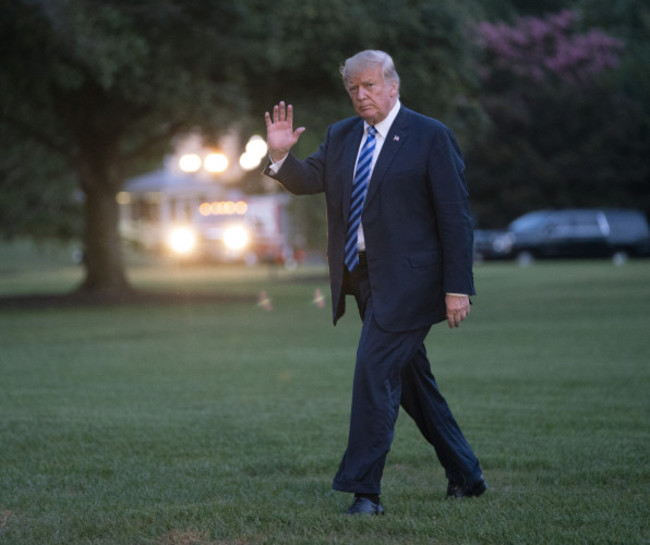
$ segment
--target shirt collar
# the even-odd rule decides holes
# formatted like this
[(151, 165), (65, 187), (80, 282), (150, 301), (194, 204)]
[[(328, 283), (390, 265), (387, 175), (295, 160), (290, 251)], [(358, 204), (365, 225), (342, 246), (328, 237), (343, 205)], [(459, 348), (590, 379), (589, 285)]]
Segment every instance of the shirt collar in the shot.
[[(378, 134), (384, 138), (386, 138), (391, 126), (397, 115), (401, 106), (399, 98), (385, 119), (378, 123), (374, 126)], [(367, 135), (367, 131), (369, 124), (364, 121), (364, 131)]]

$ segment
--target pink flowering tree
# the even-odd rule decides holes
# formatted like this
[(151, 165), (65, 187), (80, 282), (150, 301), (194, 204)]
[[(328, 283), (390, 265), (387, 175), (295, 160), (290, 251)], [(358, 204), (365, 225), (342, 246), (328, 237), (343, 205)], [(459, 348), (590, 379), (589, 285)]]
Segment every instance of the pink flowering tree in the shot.
[(477, 69), (481, 83), (479, 99), (488, 119), (487, 128), (468, 147), (469, 180), (473, 192), (474, 210), (481, 226), (501, 226), (521, 213), (537, 208), (571, 206), (639, 206), (650, 209), (648, 186), (648, 162), (642, 147), (648, 145), (647, 128), (638, 101), (631, 100), (624, 84), (617, 80), (618, 68), (625, 50), (623, 41), (595, 28), (582, 29), (578, 12), (566, 10), (541, 17), (518, 17), (513, 24), (482, 22), (474, 27), (474, 37), (482, 53)]
[(481, 76), (485, 81), (508, 74), (538, 84), (554, 80), (575, 84), (589, 83), (595, 77), (607, 70), (619, 66), (620, 54), (624, 45), (620, 39), (608, 35), (600, 30), (593, 28), (581, 33), (576, 31), (580, 18), (576, 11), (564, 10), (541, 18), (533, 17), (519, 17), (514, 24), (482, 22), (478, 25), (477, 41), (486, 54), (487, 60), (481, 71)]

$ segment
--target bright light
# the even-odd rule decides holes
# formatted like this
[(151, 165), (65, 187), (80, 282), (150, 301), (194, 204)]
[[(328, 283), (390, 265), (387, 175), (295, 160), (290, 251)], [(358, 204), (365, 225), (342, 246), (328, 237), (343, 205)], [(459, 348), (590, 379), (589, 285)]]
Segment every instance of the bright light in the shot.
[(201, 203), (199, 207), (199, 213), (203, 216), (207, 217), (212, 215), (216, 216), (245, 215), (249, 205), (244, 201), (216, 201), (211, 203), (207, 202)]
[(205, 157), (204, 163), (204, 167), (208, 172), (215, 173), (221, 173), (225, 171), (228, 167), (229, 163), (228, 158), (224, 154), (220, 153), (211, 153)]
[(200, 204), (199, 209), (199, 213), (203, 216), (209, 216), (211, 213), (211, 205), (209, 202), (205, 202)]
[(249, 171), (257, 168), (260, 164), (262, 159), (266, 154), (268, 150), (267, 144), (261, 136), (252, 135), (245, 147), (246, 151), (240, 156), (239, 163), (242, 168)]
[(248, 204), (244, 201), (237, 201), (234, 206), (235, 214), (240, 215), (245, 215), (247, 211), (248, 207)]
[(191, 173), (197, 172), (201, 167), (201, 159), (199, 155), (195, 154), (184, 154), (179, 160), (179, 165), (180, 169), (184, 172)]
[(122, 205), (126, 205), (131, 203), (131, 197), (129, 193), (127, 192), (121, 191), (123, 192), (119, 192), (116, 196), (116, 200), (118, 204)]
[(239, 226), (232, 226), (226, 229), (223, 236), (223, 241), (227, 248), (233, 251), (241, 251), (249, 244), (250, 236), (246, 228)]
[(248, 171), (252, 170), (256, 168), (260, 165), (261, 161), (261, 157), (253, 154), (247, 151), (241, 155), (239, 161), (240, 165), (243, 169)]
[(249, 140), (245, 148), (247, 153), (261, 158), (265, 156), (268, 150), (267, 145), (265, 141), (261, 136), (257, 135), (253, 135)]
[(188, 255), (193, 251), (196, 245), (196, 234), (190, 227), (175, 227), (170, 232), (168, 239), (168, 245), (174, 253), (181, 255)]

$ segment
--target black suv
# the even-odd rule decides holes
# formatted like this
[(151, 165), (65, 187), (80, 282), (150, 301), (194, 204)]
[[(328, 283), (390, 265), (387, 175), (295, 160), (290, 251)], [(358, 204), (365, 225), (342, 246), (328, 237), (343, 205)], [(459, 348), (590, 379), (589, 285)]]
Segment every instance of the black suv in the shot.
[(631, 256), (646, 256), (650, 254), (650, 229), (645, 214), (636, 210), (612, 209), (564, 209), (560, 210), (542, 210), (528, 213), (514, 220), (509, 226), (507, 231), (492, 232), (490, 238), (492, 249), (498, 252), (500, 257), (514, 257), (523, 264), (537, 258), (555, 258), (612, 257), (618, 261), (623, 261)]

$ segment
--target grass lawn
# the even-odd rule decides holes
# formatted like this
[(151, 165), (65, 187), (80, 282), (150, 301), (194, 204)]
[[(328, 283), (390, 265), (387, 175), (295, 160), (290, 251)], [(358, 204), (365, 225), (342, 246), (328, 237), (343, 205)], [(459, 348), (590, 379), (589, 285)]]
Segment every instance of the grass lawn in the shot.
[[(539, 263), (523, 269), (512, 263), (483, 263), (474, 268), (478, 292), (470, 319), (458, 330), (435, 326), (426, 342), (437, 380), (483, 465), (490, 488), (482, 498), (444, 502), (446, 480), (433, 452), (405, 413), (400, 416), (383, 483), (384, 517), (352, 518), (341, 516), (351, 497), (331, 490), (331, 481), (345, 447), (354, 355), (359, 328), (356, 310), (332, 328), (329, 309), (314, 304), (314, 290), (328, 291), (323, 268), (272, 273), (265, 269), (132, 266), (130, 275), (135, 286), (170, 291), (198, 291), (210, 297), (160, 305), (0, 307), (0, 543), (22, 545), (78, 544), (223, 545), (288, 544), (650, 544), (650, 316), (650, 259), (616, 266), (607, 261)], [(54, 250), (35, 260), (29, 250), (0, 247), (0, 296), (70, 290), (81, 278), (80, 270)], [(261, 289), (271, 298), (272, 311), (256, 304)], [(245, 296), (219, 302), (218, 294)]]

